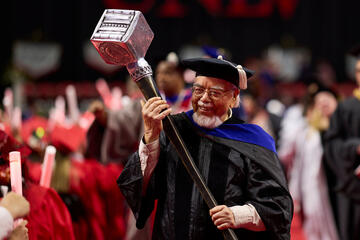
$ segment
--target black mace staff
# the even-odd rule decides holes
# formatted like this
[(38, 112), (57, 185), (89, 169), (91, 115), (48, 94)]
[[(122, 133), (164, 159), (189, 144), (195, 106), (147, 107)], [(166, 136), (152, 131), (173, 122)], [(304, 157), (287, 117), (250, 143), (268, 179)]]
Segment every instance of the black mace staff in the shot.
[[(103, 14), (97, 25), (91, 38), (91, 41), (105, 62), (111, 64), (126, 66), (130, 75), (140, 89), (147, 100), (153, 97), (161, 97), (152, 76), (152, 69), (146, 61), (144, 57), (154, 35), (141, 12), (132, 10), (126, 10), (106, 9)], [(215, 199), (207, 186), (183, 141), (171, 117), (167, 116), (162, 120), (165, 133), (177, 151), (186, 169), (198, 188), (203, 198), (210, 209), (218, 205)], [(232, 229), (227, 229), (222, 231), (225, 240), (236, 240), (237, 238)]]

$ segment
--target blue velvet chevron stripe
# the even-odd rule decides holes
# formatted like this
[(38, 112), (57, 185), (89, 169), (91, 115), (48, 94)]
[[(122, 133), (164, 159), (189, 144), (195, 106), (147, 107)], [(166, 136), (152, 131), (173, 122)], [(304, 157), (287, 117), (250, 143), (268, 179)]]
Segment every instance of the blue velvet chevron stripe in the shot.
[(254, 124), (223, 124), (218, 127), (214, 129), (209, 129), (203, 128), (194, 122), (192, 116), (194, 112), (191, 110), (186, 113), (190, 120), (199, 130), (208, 135), (229, 139), (240, 141), (261, 146), (271, 151), (276, 152), (275, 144), (273, 138), (260, 127)]

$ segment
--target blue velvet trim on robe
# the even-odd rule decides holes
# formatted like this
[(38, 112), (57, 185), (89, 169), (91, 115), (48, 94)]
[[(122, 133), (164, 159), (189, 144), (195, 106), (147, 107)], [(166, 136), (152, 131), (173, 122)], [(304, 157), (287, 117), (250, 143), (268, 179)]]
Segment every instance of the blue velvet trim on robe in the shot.
[(214, 129), (210, 129), (204, 128), (195, 123), (192, 116), (195, 111), (191, 110), (186, 113), (190, 120), (199, 130), (208, 135), (229, 139), (240, 141), (261, 146), (267, 149), (276, 153), (275, 143), (272, 137), (267, 133), (259, 126), (254, 124), (227, 124), (225, 123)]

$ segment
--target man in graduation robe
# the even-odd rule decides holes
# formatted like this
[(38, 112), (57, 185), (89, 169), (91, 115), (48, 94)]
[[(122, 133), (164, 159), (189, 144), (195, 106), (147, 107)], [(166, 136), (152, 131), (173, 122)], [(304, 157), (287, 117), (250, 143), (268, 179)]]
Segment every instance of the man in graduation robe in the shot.
[(326, 157), (325, 159), (331, 171), (336, 177), (336, 179), (333, 187), (336, 192), (336, 203), (337, 205), (335, 214), (337, 214), (340, 239), (345, 240), (351, 240), (360, 239), (360, 168), (358, 168), (360, 164), (360, 46), (353, 49), (351, 52), (357, 59), (355, 69), (356, 75), (355, 75), (358, 86), (354, 91), (354, 96), (347, 99), (339, 103), (337, 108), (331, 118), (329, 130), (326, 132), (324, 140)]
[(231, 109), (234, 105), (240, 89), (246, 89), (247, 75), (252, 76), (250, 71), (225, 60), (219, 59), (198, 58), (183, 61), (184, 66), (196, 71), (197, 75), (193, 87), (192, 104), (194, 110), (171, 116), (194, 161), (219, 205), (210, 210), (205, 203), (182, 163), (174, 148), (162, 131), (161, 120), (172, 111), (168, 104), (159, 98), (151, 98), (143, 105), (144, 137), (137, 152), (131, 156), (118, 180), (118, 185), (128, 202), (137, 220), (137, 227), (141, 229), (153, 209), (155, 200), (158, 201), (152, 239), (224, 239), (220, 231), (232, 227), (239, 239), (290, 239), (290, 226), (293, 210), (292, 200), (288, 191), (286, 181), (277, 157), (273, 139), (257, 125), (247, 124), (233, 116)]

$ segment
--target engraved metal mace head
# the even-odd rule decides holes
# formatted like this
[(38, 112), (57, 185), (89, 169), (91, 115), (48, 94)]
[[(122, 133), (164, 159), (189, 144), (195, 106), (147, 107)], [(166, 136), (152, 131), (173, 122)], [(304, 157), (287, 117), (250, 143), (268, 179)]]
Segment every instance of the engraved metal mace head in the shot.
[(124, 65), (128, 66), (129, 64), (138, 62), (138, 60), (144, 58), (148, 48), (150, 45), (154, 35), (143, 15), (140, 11), (128, 10), (106, 9), (104, 12), (97, 25), (90, 40), (106, 63), (117, 65)]

